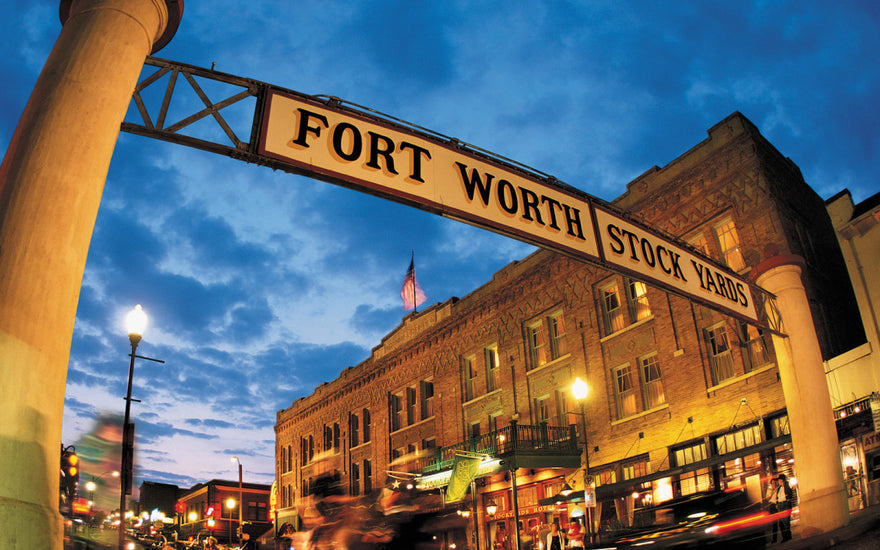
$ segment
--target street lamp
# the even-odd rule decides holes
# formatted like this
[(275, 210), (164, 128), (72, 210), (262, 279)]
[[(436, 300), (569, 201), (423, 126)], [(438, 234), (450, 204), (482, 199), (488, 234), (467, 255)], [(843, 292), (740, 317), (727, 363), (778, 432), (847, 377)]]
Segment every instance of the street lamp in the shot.
[(136, 355), (136, 350), (142, 336), (147, 323), (147, 317), (139, 303), (126, 317), (126, 327), (130, 341), (131, 349), (123, 427), (123, 436), (120, 474), (121, 478), (120, 489), (120, 525), (118, 537), (118, 550), (124, 550), (125, 522), (126, 495), (131, 494), (133, 471), (133, 457), (134, 431), (133, 426), (130, 422), (130, 414), (132, 386), (135, 357), (162, 363), (165, 361)]
[(587, 527), (587, 534), (591, 543), (593, 539), (592, 501), (591, 497), (592, 495), (589, 471), (589, 447), (587, 439), (587, 418), (585, 412), (585, 404), (586, 398), (589, 392), (589, 386), (582, 380), (578, 376), (572, 386), (572, 391), (575, 398), (580, 403), (581, 415), (583, 422), (584, 460), (584, 503), (586, 511)]
[(238, 462), (239, 484), (239, 540), (240, 545), (243, 537), (242, 524), (242, 511), (243, 505), (242, 482), (242, 465), (240, 461), (237, 456), (233, 456), (231, 459), (232, 462)]
[(493, 516), (494, 516), (497, 511), (498, 507), (494, 500), (490, 498), (490, 499), (486, 506), (486, 511), (488, 515)]
[(231, 545), (232, 539), (232, 510), (235, 508), (236, 502), (233, 498), (229, 497), (226, 502), (226, 506), (230, 511), (229, 518), (230, 516), (229, 523), (229, 541)]

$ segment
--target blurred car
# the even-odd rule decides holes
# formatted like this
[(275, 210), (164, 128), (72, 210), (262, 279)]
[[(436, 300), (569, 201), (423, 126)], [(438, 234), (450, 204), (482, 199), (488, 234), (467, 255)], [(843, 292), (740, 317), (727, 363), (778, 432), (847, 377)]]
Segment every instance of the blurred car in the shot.
[(629, 532), (615, 538), (613, 546), (619, 549), (647, 548), (651, 549), (710, 548), (718, 550), (726, 548), (748, 548), (752, 550), (762, 549), (766, 546), (765, 533), (774, 519), (769, 512), (762, 510), (760, 501), (754, 504), (743, 489), (699, 493), (658, 504), (654, 509), (655, 523), (647, 528)]

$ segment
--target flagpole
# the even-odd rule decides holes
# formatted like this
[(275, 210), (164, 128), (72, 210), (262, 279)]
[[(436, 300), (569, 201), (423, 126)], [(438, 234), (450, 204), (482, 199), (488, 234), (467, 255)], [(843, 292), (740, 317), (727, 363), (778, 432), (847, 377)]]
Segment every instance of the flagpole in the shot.
[(411, 287), (412, 297), (414, 309), (414, 313), (417, 313), (417, 306), (418, 306), (416, 294), (416, 282), (414, 262), (414, 250), (411, 250), (412, 255), (411, 258), (411, 264), (413, 268), (411, 280)]

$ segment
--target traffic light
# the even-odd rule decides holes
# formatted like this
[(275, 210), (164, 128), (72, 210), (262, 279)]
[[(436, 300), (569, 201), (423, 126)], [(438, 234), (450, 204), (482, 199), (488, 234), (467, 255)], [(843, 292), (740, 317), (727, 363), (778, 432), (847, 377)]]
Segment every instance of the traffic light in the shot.
[(61, 460), (61, 490), (66, 496), (66, 501), (71, 504), (76, 497), (79, 474), (79, 459), (73, 446), (62, 449)]

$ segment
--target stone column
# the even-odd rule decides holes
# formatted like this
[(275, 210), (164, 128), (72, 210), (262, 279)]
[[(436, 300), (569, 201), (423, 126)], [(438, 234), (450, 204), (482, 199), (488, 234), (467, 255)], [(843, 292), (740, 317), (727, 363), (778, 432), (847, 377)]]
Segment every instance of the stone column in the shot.
[(839, 450), (838, 438), (818, 340), (801, 276), (804, 261), (800, 256), (784, 255), (772, 257), (756, 267), (753, 275), (758, 285), (776, 296), (776, 302), (787, 338), (774, 335), (773, 341), (789, 419), (798, 484), (797, 488), (800, 505), (800, 523), (802, 536), (810, 536), (829, 531), (848, 524), (849, 515)]
[(4, 392), (0, 404), (0, 548), (6, 550), (61, 549), (63, 530), (58, 508), (61, 428), (69, 350), (85, 262), (108, 168), (120, 127), (146, 56), (175, 33), (183, 0), (62, 0), (60, 12), (63, 26), (29, 100), (0, 167), (0, 376)]

